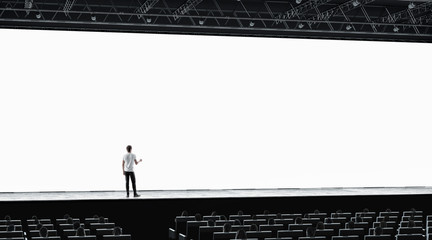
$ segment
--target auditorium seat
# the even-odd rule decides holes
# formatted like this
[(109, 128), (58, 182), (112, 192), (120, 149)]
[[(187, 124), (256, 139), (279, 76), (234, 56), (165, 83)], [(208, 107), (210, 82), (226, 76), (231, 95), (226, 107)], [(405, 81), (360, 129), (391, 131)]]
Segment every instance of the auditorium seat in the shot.
[(331, 237), (336, 234), (335, 233), (333, 229), (317, 229), (315, 232), (315, 236), (323, 236), (327, 239), (325, 240), (331, 240)]
[(423, 215), (423, 211), (418, 211), (420, 210), (411, 211), (411, 210), (409, 211), (403, 211), (402, 217), (403, 216), (409, 216), (413, 214), (414, 212), (414, 215)]
[[(383, 230), (382, 234), (385, 235), (392, 235), (390, 236), (394, 237), (396, 233), (396, 230), (393, 228), (389, 227), (385, 227), (381, 229)], [(370, 228), (368, 234), (370, 235), (374, 235), (374, 230), (375, 230), (374, 228)]]
[(325, 221), (323, 220), (327, 217), (327, 213), (310, 213), (307, 215), (311, 218), (318, 218), (322, 221)]
[(3, 225), (11, 224), (18, 225), (22, 225), (21, 220), (19, 220), (13, 219), (15, 220), (10, 220), (9, 222), (5, 220), (0, 220), (0, 226)]
[(119, 235), (103, 235), (103, 240), (131, 240), (131, 235), (129, 234), (123, 234)]
[[(30, 230), (28, 236), (31, 238), (29, 239), (33, 239), (35, 237), (40, 237), (39, 230)], [(57, 233), (57, 231), (55, 230), (48, 230), (48, 237), (54, 236), (58, 236)]]
[[(387, 227), (396, 228), (398, 227), (398, 223), (393, 221), (387, 221), (386, 223)], [(374, 222), (372, 226), (374, 228), (378, 226), (380, 226), (380, 222)]]
[(389, 212), (379, 212), (379, 216), (382, 217), (389, 216), (398, 217), (402, 214), (400, 212), (396, 211), (391, 211)]
[(275, 219), (277, 218), (277, 214), (257, 214), (256, 217), (258, 219), (264, 219), (268, 221), (268, 220), (272, 218)]
[(287, 237), (291, 237), (294, 240), (298, 240), (299, 237), (304, 236), (305, 236), (305, 234), (303, 230), (281, 230), (277, 232), (277, 238)]
[[(387, 216), (387, 220), (388, 219), (386, 222), (390, 221), (397, 222), (399, 221), (399, 217), (397, 216)], [(386, 217), (384, 216), (380, 216), (376, 217), (375, 223), (376, 222), (378, 222), (385, 221)]]
[[(419, 215), (417, 215), (413, 216), (414, 219), (412, 220), (417, 221), (423, 221), (423, 216)], [(409, 221), (411, 217), (411, 216), (402, 216), (401, 221)]]
[[(85, 228), (89, 228), (91, 223), (99, 223), (100, 219), (101, 218), (85, 218), (84, 221)], [(104, 222), (109, 222), (109, 218), (104, 218)]]
[(185, 234), (188, 239), (191, 239), (198, 240), (199, 234), (199, 227), (202, 226), (207, 226), (209, 222), (205, 221), (188, 221), (186, 224), (186, 232)]
[(360, 237), (356, 235), (352, 235), (348, 236), (332, 236), (332, 240), (363, 240), (361, 239), (360, 238)]
[(243, 229), (245, 231), (249, 231), (251, 226), (252, 225), (232, 225), (231, 227), (231, 231), (236, 232), (239, 230)]
[(339, 213), (331, 213), (330, 217), (333, 219), (336, 218), (345, 218), (345, 220), (347, 220), (349, 219), (353, 216), (352, 213), (348, 212), (343, 212)]
[(220, 216), (203, 216), (203, 220), (206, 221), (212, 220), (215, 221), (220, 220)]
[[(115, 224), (113, 223), (90, 223), (90, 230), (91, 234), (95, 235), (96, 233), (96, 229), (102, 229), (111, 228), (111, 229), (115, 227)], [(73, 227), (72, 228), (73, 230)]]
[(313, 237), (299, 237), (298, 240), (326, 240), (326, 237), (324, 236), (317, 236)]
[(264, 240), (264, 238), (271, 238), (272, 236), (272, 232), (270, 231), (246, 231), (246, 234), (247, 238), (255, 238), (260, 240)]
[(217, 220), (215, 223), (216, 226), (222, 226), (226, 223), (230, 223), (228, 224), (234, 225), (235, 221), (233, 220)]
[[(55, 230), (54, 227), (54, 225), (52, 224), (43, 224), (43, 227), (45, 227), (49, 230)], [(29, 224), (31, 225), (28, 225), (28, 229), (31, 230), (37, 230), (37, 225), (33, 224)]]
[[(408, 225), (409, 221), (401, 221), (400, 223), (400, 227), (408, 227)], [(416, 227), (421, 226), (423, 226), (423, 222), (421, 221), (414, 221)]]
[(339, 233), (339, 229), (343, 228), (341, 227), (343, 226), (339, 223), (324, 223), (324, 229), (333, 229), (336, 235)]
[(282, 224), (286, 230), (288, 229), (288, 225), (291, 224), (295, 223), (294, 222), (294, 219), (275, 219), (275, 224)]
[(316, 226), (317, 223), (321, 221), (321, 219), (319, 218), (304, 218), (302, 219), (303, 223), (303, 224), (307, 224), (308, 223), (312, 224), (312, 226)]
[(280, 238), (266, 238), (263, 240), (292, 240), (292, 238), (290, 237), (284, 237)]
[(243, 224), (248, 225), (256, 224), (258, 226), (267, 224), (268, 221), (265, 219), (245, 219), (243, 223)]
[(288, 226), (288, 230), (300, 230), (304, 231), (307, 229), (305, 228), (312, 227), (312, 224), (311, 223), (297, 224), (293, 223), (295, 224), (289, 224)]
[(252, 216), (250, 215), (229, 215), (229, 220), (236, 220), (236, 219), (240, 221), (242, 224), (243, 222), (243, 220), (248, 219), (252, 219)]
[(24, 235), (23, 231), (1, 231), (0, 234), (0, 238), (17, 238), (22, 237), (23, 239)]
[(198, 240), (213, 240), (213, 233), (216, 232), (222, 232), (223, 230), (223, 226), (200, 226), (199, 229), (199, 235)]
[[(22, 225), (15, 225), (14, 228), (15, 226), (15, 231), (23, 231)], [(7, 231), (8, 226), (6, 225), (1, 225), (0, 227), (0, 231)]]
[(49, 236), (45, 238), (43, 237), (35, 237), (31, 239), (33, 240), (59, 240), (61, 239), (60, 236)]
[[(96, 229), (96, 234), (94, 235), (98, 236), (107, 235), (112, 235), (113, 233), (113, 228), (106, 228), (104, 229)], [(89, 229), (85, 229), (86, 231), (86, 235), (90, 235), (87, 232), (87, 230), (90, 231)]]
[(86, 236), (67, 236), (67, 239), (70, 240), (94, 240), (98, 239), (96, 237), (96, 235), (90, 235)]
[[(372, 225), (367, 222), (354, 222), (354, 227), (357, 228), (367, 229)], [(348, 223), (345, 223), (345, 228), (348, 228)]]
[(339, 218), (331, 218), (332, 222), (334, 223), (338, 223), (342, 226), (344, 226), (347, 221), (348, 223), (349, 219), (350, 218), (341, 217), (337, 217)]
[(385, 234), (381, 235), (366, 235), (364, 236), (364, 240), (392, 240), (394, 239), (391, 235)]
[(424, 231), (422, 227), (401, 227), (397, 230), (398, 234), (424, 234)]
[[(64, 231), (63, 229), (62, 235), (65, 236), (75, 236), (76, 234), (76, 230), (74, 229), (65, 229)], [(90, 229), (84, 229), (86, 235), (90, 235)], [(111, 231), (112, 233), (112, 230)]]
[(356, 212), (354, 216), (359, 216), (363, 218), (364, 217), (370, 217), (374, 219), (376, 218), (376, 213), (374, 212)]
[(360, 237), (360, 239), (364, 239), (363, 238), (365, 234), (364, 229), (360, 228), (355, 228), (353, 229), (340, 229), (339, 232), (339, 236), (347, 236), (356, 235)]
[[(51, 220), (52, 219), (38, 219), (39, 223), (44, 224), (50, 224), (52, 223)], [(36, 220), (34, 219), (27, 219), (26, 221), (28, 225), (35, 224)]]
[(271, 225), (260, 225), (259, 227), (259, 231), (271, 231), (272, 233), (272, 237), (277, 237), (277, 232), (280, 230), (285, 230), (288, 228), (285, 228), (283, 224), (275, 224)]
[[(55, 222), (57, 226), (60, 224), (67, 224), (67, 219), (56, 219)], [(78, 218), (72, 218), (72, 221), (75, 222), (80, 222), (80, 219)]]
[[(234, 239), (236, 235), (236, 232), (214, 232), (213, 236), (213, 240), (227, 240)], [(181, 240), (180, 238), (179, 240)]]
[(302, 217), (302, 214), (296, 213), (284, 213), (286, 214), (281, 214), (282, 219), (294, 219), (298, 217)]
[(178, 234), (183, 233), (181, 234), (186, 234), (186, 222), (191, 221), (195, 221), (195, 217), (193, 216), (177, 216), (175, 219), (175, 229)]
[(397, 234), (396, 236), (396, 240), (425, 240), (425, 236), (421, 234)]

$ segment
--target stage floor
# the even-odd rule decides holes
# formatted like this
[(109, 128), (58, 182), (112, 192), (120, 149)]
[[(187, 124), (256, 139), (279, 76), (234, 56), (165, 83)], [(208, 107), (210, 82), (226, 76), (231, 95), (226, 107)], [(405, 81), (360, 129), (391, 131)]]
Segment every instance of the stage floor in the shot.
[(127, 199), (124, 191), (111, 191), (65, 192), (0, 192), (0, 201), (54, 201), (63, 200), (67, 201), (82, 200), (120, 200), (129, 199), (133, 200), (146, 199), (174, 199), (197, 198), (245, 198), (268, 197), (293, 197), (328, 196), (356, 196), (379, 195), (425, 195), (432, 194), (432, 187), (366, 187), (364, 188), (298, 188), (276, 189), (229, 189), (207, 190), (143, 190), (139, 191), (140, 197), (136, 198), (131, 197)]

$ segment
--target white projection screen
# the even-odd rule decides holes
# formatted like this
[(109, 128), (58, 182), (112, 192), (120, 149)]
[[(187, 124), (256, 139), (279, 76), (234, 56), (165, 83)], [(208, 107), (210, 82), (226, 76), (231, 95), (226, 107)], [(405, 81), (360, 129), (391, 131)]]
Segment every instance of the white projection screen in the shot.
[(0, 30), (2, 47), (0, 61), (0, 147), (0, 192), (124, 190), (121, 162), (128, 144), (133, 145), (133, 152), (144, 161), (135, 168), (139, 190), (277, 188), (431, 186), (430, 168), (432, 157), (432, 91), (431, 66), (432, 44), (380, 42), (171, 35), (22, 30)]

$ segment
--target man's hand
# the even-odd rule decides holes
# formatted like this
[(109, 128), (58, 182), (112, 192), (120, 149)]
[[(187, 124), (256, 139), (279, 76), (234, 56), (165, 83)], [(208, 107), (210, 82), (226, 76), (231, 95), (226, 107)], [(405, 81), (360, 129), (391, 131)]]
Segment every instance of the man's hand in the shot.
[(123, 171), (123, 175), (125, 175), (125, 171)]

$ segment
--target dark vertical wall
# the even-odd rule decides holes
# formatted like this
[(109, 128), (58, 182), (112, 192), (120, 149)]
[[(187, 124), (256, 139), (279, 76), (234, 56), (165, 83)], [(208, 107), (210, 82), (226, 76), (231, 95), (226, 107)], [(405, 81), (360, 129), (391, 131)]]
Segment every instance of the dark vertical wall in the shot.
[(133, 240), (154, 239), (168, 239), (168, 227), (174, 227), (174, 218), (184, 210), (188, 211), (191, 216), (198, 212), (204, 215), (209, 215), (212, 211), (216, 211), (220, 214), (229, 215), (241, 210), (246, 213), (261, 213), (265, 210), (275, 213), (300, 213), (313, 212), (316, 208), (322, 212), (333, 212), (339, 209), (346, 211), (362, 211), (365, 207), (372, 211), (383, 211), (388, 208), (401, 211), (415, 209), (422, 210), (427, 214), (432, 214), (432, 195), (384, 195), (382, 196), (332, 196), (310, 197), (236, 198), (190, 199), (141, 199), (107, 200), (59, 201), (22, 201), (0, 202), (0, 218), (9, 213), (13, 219), (27, 219), (36, 214), (39, 218), (62, 218), (65, 213), (83, 219), (97, 214), (108, 218), (124, 229), (124, 233), (131, 233)]

